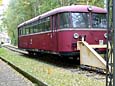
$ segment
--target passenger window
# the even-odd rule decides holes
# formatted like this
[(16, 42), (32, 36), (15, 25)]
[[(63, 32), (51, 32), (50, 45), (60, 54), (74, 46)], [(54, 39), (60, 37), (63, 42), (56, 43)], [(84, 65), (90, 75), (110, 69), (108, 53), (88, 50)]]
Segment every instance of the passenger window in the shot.
[(23, 35), (27, 34), (26, 33), (25, 28), (21, 29), (23, 30)]
[(27, 27), (26, 29), (26, 35), (30, 34), (29, 33), (29, 29)]
[(60, 16), (60, 28), (69, 28), (70, 26), (70, 13), (61, 13)]
[(21, 32), (21, 28), (19, 28), (19, 36), (22, 35)]
[(30, 26), (30, 34), (34, 33), (33, 32), (33, 28), (34, 27)]

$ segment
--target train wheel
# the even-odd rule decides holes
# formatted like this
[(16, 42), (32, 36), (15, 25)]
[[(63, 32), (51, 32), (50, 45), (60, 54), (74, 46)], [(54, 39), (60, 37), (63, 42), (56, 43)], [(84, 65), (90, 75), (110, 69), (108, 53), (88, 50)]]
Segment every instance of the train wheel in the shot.
[(32, 51), (28, 51), (29, 56), (30, 55), (33, 55), (33, 52)]
[(80, 56), (79, 55), (75, 55), (77, 56), (69, 57), (70, 61), (71, 59), (73, 63), (77, 63), (79, 66), (80, 62)]

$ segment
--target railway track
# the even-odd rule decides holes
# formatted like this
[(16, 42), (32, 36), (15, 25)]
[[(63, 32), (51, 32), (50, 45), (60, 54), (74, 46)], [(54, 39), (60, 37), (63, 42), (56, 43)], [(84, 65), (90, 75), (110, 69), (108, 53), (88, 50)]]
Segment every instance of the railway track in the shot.
[[(42, 61), (42, 62), (46, 62), (46, 63), (60, 67), (66, 70), (68, 70), (72, 72), (74, 74), (75, 73), (79, 74), (84, 75), (87, 77), (89, 77), (93, 79), (101, 81), (105, 81), (106, 77), (105, 73), (101, 70), (100, 69), (96, 69), (96, 71), (94, 70), (95, 68), (92, 70), (88, 67), (86, 66), (82, 66), (84, 65), (80, 66), (76, 63), (69, 59), (65, 59), (67, 60), (61, 58), (57, 56), (56, 55), (54, 59), (54, 56), (48, 54), (46, 55), (42, 55), (42, 57), (38, 58), (36, 58), (36, 55), (32, 56), (31, 57), (38, 60), (38, 59)], [(28, 56), (28, 52), (24, 51), (25, 50), (21, 50), (14, 46), (4, 46), (4, 47), (9, 49), (15, 52), (21, 53), (25, 55), (26, 56)]]

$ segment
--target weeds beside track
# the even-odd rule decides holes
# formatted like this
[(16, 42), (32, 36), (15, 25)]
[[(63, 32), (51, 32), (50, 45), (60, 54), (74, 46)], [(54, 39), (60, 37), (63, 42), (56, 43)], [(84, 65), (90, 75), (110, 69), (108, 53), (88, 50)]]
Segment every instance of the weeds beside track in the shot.
[[(65, 65), (63, 68), (63, 64), (61, 65), (57, 65), (59, 64), (58, 62), (55, 66), (53, 62), (53, 66), (52, 64), (52, 61), (47, 61), (42, 58), (42, 59), (30, 57), (26, 58), (27, 57), (22, 57), (18, 56), (19, 57), (14, 56), (17, 54), (15, 54), (9, 58), (8, 57), (4, 55), (5, 57), (5, 59), (10, 59), (11, 63), (12, 62), (16, 65), (22, 69), (24, 69), (24, 71), (28, 72), (34, 76), (35, 76), (41, 80), (45, 80), (43, 81), (49, 84), (47, 85), (54, 86), (73, 86), (71, 85), (76, 86), (93, 86), (91, 85), (96, 86), (103, 86), (105, 85), (104, 81), (106, 80), (102, 78), (105, 76), (99, 77), (102, 76), (98, 74), (91, 72), (93, 73), (90, 73), (86, 71), (84, 71), (76, 67), (77, 68), (73, 67), (72, 68), (69, 64), (69, 68), (68, 65)], [(32, 60), (31, 62), (30, 59), (34, 60), (34, 64)], [(10, 54), (14, 52), (9, 51), (10, 53)], [(20, 54), (20, 55), (24, 56), (21, 54)], [(17, 59), (18, 57), (18, 61)], [(25, 58), (25, 60), (23, 59)], [(12, 58), (12, 61), (11, 60)], [(94, 77), (96, 78), (93, 78)]]

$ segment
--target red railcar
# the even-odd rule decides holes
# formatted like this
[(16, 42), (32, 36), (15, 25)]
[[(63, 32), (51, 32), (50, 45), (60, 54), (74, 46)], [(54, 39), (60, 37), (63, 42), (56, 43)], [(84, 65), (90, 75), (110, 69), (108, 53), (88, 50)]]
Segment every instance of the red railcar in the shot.
[(107, 24), (106, 15), (107, 11), (105, 9), (98, 7), (94, 6), (80, 5), (74, 5), (72, 6), (66, 6), (58, 8), (38, 16), (34, 18), (24, 22), (18, 26), (18, 46), (19, 48), (27, 50), (29, 53), (36, 52), (46, 52), (61, 55), (71, 56), (75, 55), (80, 52), (78, 51), (77, 50), (77, 41), (84, 40), (86, 41), (90, 44), (105, 44), (106, 42), (107, 35), (106, 31), (107, 29)]

